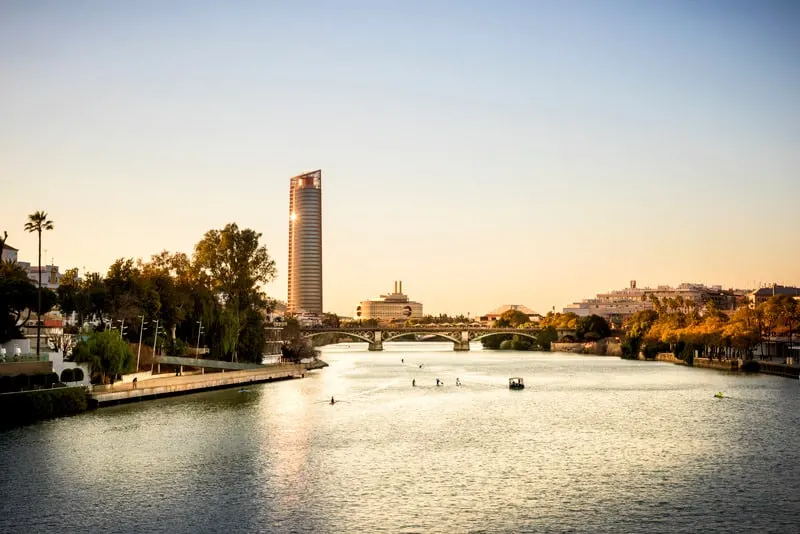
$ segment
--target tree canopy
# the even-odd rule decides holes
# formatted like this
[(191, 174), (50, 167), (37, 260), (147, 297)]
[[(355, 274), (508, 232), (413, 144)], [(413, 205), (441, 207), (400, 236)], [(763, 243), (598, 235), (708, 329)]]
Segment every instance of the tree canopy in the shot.
[[(28, 277), (27, 273), (23, 267), (15, 262), (1, 261), (0, 266), (0, 343), (23, 336), (20, 327), (28, 321), (33, 310), (37, 309), (37, 287)], [(49, 310), (56, 304), (57, 298), (56, 294), (45, 287), (42, 291), (42, 310)]]
[(107, 330), (100, 332), (92, 332), (83, 340), (77, 343), (72, 352), (72, 358), (76, 363), (88, 363), (92, 373), (97, 375), (100, 383), (104, 384), (117, 376), (134, 370), (135, 364), (135, 357), (128, 344), (120, 337), (119, 333)]
[(263, 291), (263, 285), (274, 278), (276, 271), (275, 262), (258, 242), (261, 234), (248, 229), (240, 230), (236, 224), (229, 224), (220, 230), (209, 230), (197, 244), (193, 256), (165, 251), (153, 255), (149, 261), (120, 258), (113, 262), (104, 276), (99, 273), (90, 273), (81, 280), (74, 268), (65, 271), (59, 291), (61, 308), (66, 314), (77, 313), (79, 325), (89, 321), (99, 330), (125, 325), (124, 337), (132, 343), (140, 339), (142, 323), (147, 331), (141, 338), (153, 340), (155, 321), (159, 323), (159, 346), (169, 353), (175, 355), (187, 352), (186, 343), (197, 344), (199, 327), (202, 322), (201, 343), (209, 347), (212, 358), (260, 362), (266, 341), (265, 331), (265, 312), (274, 304)]

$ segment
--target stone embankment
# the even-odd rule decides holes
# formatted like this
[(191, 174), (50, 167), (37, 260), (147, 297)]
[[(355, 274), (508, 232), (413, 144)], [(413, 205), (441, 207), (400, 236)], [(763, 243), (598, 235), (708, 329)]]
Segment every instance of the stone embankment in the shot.
[(555, 342), (551, 344), (550, 352), (566, 352), (578, 354), (617, 356), (622, 356), (621, 344), (619, 340), (615, 338), (606, 338), (598, 341), (588, 342), (565, 343), (563, 342)]
[(213, 389), (237, 386), (248, 384), (290, 379), (303, 377), (310, 368), (309, 364), (279, 364), (256, 369), (198, 374), (156, 376), (150, 379), (138, 381), (134, 383), (128, 382), (94, 387), (90, 395), (90, 401), (93, 406), (101, 406), (196, 392)]
[[(756, 372), (795, 379), (800, 377), (800, 366), (790, 364), (767, 361), (734, 359), (728, 360), (723, 360), (695, 357), (693, 361), (693, 367), (713, 369), (736, 372)], [(679, 364), (686, 364), (681, 360), (677, 359), (672, 353), (659, 353), (656, 357), (656, 361), (667, 361)]]

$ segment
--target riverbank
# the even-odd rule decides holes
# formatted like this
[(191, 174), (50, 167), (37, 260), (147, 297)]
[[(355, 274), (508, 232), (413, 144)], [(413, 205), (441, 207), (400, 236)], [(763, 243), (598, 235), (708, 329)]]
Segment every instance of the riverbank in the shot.
[(88, 409), (88, 395), (85, 387), (66, 387), (0, 394), (0, 429), (8, 429), (42, 420), (78, 414)]
[(157, 376), (147, 380), (94, 387), (90, 395), (90, 407), (100, 407), (110, 404), (117, 404), (191, 393), (208, 390), (281, 380), (303, 378), (309, 369), (307, 364), (280, 364), (259, 369), (184, 375)]
[[(693, 360), (692, 367), (712, 369), (734, 372), (747, 372), (760, 373), (796, 379), (800, 378), (800, 366), (769, 361), (757, 360), (743, 360), (739, 359), (727, 360), (723, 360), (697, 357)], [(660, 353), (656, 355), (655, 361), (660, 361), (669, 362), (681, 365), (686, 365), (686, 362), (677, 358), (671, 353)]]
[(135, 382), (118, 382), (112, 385), (101, 385), (90, 387), (66, 387), (0, 394), (0, 429), (7, 429), (53, 418), (77, 414), (93, 408), (165, 397), (274, 381), (304, 378), (307, 372), (329, 366), (326, 362), (317, 359), (296, 364), (274, 364), (255, 369), (224, 371), (209, 373), (193, 372), (176, 376), (172, 374), (155, 375), (151, 378), (139, 379)]

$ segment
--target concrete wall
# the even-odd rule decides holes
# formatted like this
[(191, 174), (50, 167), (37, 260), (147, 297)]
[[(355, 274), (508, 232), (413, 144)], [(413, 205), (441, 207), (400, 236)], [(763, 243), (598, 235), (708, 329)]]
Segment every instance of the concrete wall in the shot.
[(676, 357), (673, 353), (669, 352), (667, 353), (658, 353), (655, 358), (656, 361), (661, 361), (674, 363), (679, 364), (685, 364), (685, 362)]
[(91, 395), (94, 402), (98, 404), (125, 402), (162, 396), (196, 392), (209, 389), (280, 379), (302, 377), (307, 372), (304, 365), (277, 365), (266, 369), (224, 372), (177, 376), (172, 376), (139, 381), (134, 389), (133, 383), (122, 383), (118, 382), (113, 385), (94, 386)]
[(567, 343), (559, 342), (551, 343), (551, 352), (567, 352), (581, 354), (606, 355), (613, 356), (622, 356), (621, 343), (613, 338), (607, 338), (594, 342)]
[(84, 379), (81, 381), (75, 381), (67, 383), (71, 386), (86, 386), (90, 385), (90, 380), (91, 376), (89, 366), (86, 364), (81, 364), (73, 362), (65, 362), (63, 358), (63, 354), (61, 351), (49, 352), (48, 356), (52, 364), (52, 370), (58, 374), (60, 378), (62, 371), (68, 368), (82, 368), (84, 375)]
[(696, 367), (707, 368), (731, 371), (738, 371), (742, 361), (737, 359), (733, 360), (713, 360), (706, 358), (695, 357), (693, 361), (693, 366)]

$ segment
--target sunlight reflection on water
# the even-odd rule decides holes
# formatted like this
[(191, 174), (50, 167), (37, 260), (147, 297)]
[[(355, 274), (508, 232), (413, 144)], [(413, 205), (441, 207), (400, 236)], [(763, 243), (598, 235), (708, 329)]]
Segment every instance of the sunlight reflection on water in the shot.
[[(800, 471), (797, 452), (800, 397), (796, 382), (776, 377), (736, 375), (666, 364), (561, 354), (479, 351), (454, 353), (449, 343), (387, 343), (383, 353), (369, 353), (363, 345), (325, 347), (323, 357), (331, 366), (301, 380), (260, 385), (243, 392), (232, 389), (114, 407), (1, 433), (0, 532), (70, 531), (269, 532), (512, 532), (527, 531), (620, 532), (732, 531), (795, 532), (800, 509)], [(509, 391), (507, 377), (524, 376), (526, 390)], [(726, 399), (713, 399), (717, 390), (725, 391)]]

